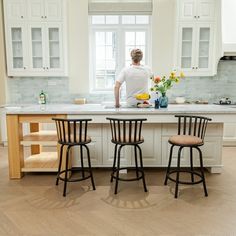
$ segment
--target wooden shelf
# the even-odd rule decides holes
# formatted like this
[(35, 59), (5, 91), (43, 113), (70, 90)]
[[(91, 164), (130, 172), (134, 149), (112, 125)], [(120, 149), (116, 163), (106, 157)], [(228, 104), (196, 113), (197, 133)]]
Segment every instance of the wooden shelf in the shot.
[(24, 167), (22, 168), (22, 172), (57, 172), (58, 166), (58, 159), (57, 152), (42, 152), (42, 153), (34, 155), (28, 156), (30, 157), (25, 158), (24, 163)]
[(50, 145), (55, 146), (57, 143), (57, 136), (56, 131), (41, 131), (32, 133), (29, 134), (24, 136), (22, 142), (21, 140), (21, 144), (26, 146), (29, 145)]

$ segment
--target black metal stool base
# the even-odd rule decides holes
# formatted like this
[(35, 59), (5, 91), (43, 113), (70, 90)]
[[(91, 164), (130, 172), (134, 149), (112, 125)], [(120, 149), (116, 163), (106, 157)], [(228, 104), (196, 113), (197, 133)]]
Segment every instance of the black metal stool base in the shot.
[[(67, 182), (77, 182), (85, 180), (90, 178), (92, 184), (93, 190), (96, 190), (94, 181), (93, 176), (91, 165), (89, 149), (86, 144), (75, 144), (71, 145), (62, 144), (61, 146), (59, 163), (58, 170), (57, 178), (56, 181), (56, 185), (58, 185), (60, 179), (61, 180), (64, 182), (64, 187), (63, 194), (64, 198), (66, 196)], [(81, 148), (81, 167), (68, 168), (69, 166), (69, 156), (70, 158), (69, 152), (72, 147), (74, 147), (75, 146), (80, 146)], [(63, 147), (66, 145), (66, 169), (61, 171), (62, 160), (63, 152)], [(83, 177), (74, 179), (70, 177), (68, 177), (68, 173), (70, 172), (74, 172), (77, 171), (81, 171)], [(83, 147), (87, 150), (88, 168), (85, 168), (82, 161), (83, 159), (83, 154), (82, 147)], [(61, 174), (65, 173), (65, 177), (61, 177)], [(85, 175), (86, 172), (89, 175)]]
[[(125, 167), (123, 168), (119, 168), (119, 170), (116, 168), (117, 169), (112, 171), (114, 172), (111, 173), (112, 180), (113, 178), (118, 180), (130, 182), (133, 181), (138, 181), (144, 177), (144, 171), (140, 169), (136, 170), (137, 169), (133, 169)], [(142, 175), (137, 174), (139, 175), (137, 176), (139, 177), (133, 178), (122, 178), (118, 177), (118, 179), (115, 174), (116, 174), (117, 171), (119, 171), (121, 170), (125, 170), (136, 171), (136, 175), (138, 170), (138, 174), (139, 173)]]
[[(172, 145), (170, 151), (169, 161), (166, 173), (165, 182), (164, 180), (164, 185), (167, 185), (167, 181), (170, 180), (176, 184), (175, 191), (175, 198), (179, 197), (178, 196), (178, 185), (181, 184), (193, 185), (201, 183), (203, 184), (204, 192), (206, 198), (208, 195), (205, 179), (203, 166), (202, 153), (199, 147), (195, 146), (196, 147), (190, 147), (190, 156), (191, 170), (181, 170), (180, 167), (181, 152), (182, 150), (185, 146), (179, 146), (177, 161), (177, 166), (174, 170), (170, 170), (171, 166), (173, 149), (175, 145)], [(200, 165), (200, 173), (194, 170), (193, 167), (193, 162), (192, 157), (193, 159), (192, 152), (192, 148), (196, 148), (199, 153)], [(181, 181), (179, 178), (180, 173), (189, 173), (191, 176), (191, 181)], [(196, 176), (200, 177), (200, 180), (196, 181), (194, 180), (194, 176)], [(176, 179), (172, 178), (171, 175), (173, 174), (176, 173)]]
[[(80, 170), (82, 175), (82, 177), (81, 178), (77, 178), (75, 179), (71, 177), (73, 176), (70, 176), (67, 180), (67, 182), (77, 182), (82, 181), (88, 179), (92, 177), (89, 170), (84, 169), (86, 168), (81, 169), (83, 168), (72, 168), (65, 170), (61, 171), (58, 175), (59, 180), (65, 181), (66, 180), (65, 178), (60, 176), (62, 174), (66, 172), (66, 171), (68, 172), (72, 172), (72, 173), (74, 172), (79, 173)], [(83, 173), (87, 173), (88, 174), (87, 176)]]
[(179, 180), (178, 183), (183, 184), (189, 185), (193, 185), (198, 184), (203, 182), (203, 176), (199, 173), (195, 171), (185, 170), (174, 170), (170, 171), (167, 175), (167, 179), (171, 180), (171, 181), (176, 183), (176, 179), (174, 179), (171, 177), (170, 176), (170, 175), (178, 172), (181, 173), (189, 173), (197, 176), (201, 178), (200, 179), (199, 181), (183, 181)]
[[(148, 191), (146, 186), (145, 175), (143, 169), (142, 151), (138, 144), (134, 144), (128, 143), (130, 144), (116, 144), (115, 146), (114, 157), (113, 165), (110, 182), (113, 182), (113, 177), (116, 181), (115, 186), (115, 190), (114, 194), (117, 194), (118, 188), (118, 181), (137, 181), (141, 179), (142, 179), (143, 183), (144, 191), (146, 192)], [(135, 162), (135, 166), (134, 168), (122, 167), (121, 169), (120, 164), (120, 157), (121, 149), (127, 145), (134, 146)], [(119, 174), (120, 170), (132, 170), (136, 171), (136, 178), (120, 178)], [(138, 166), (138, 161), (137, 148), (139, 152), (139, 158), (140, 166)], [(117, 168), (116, 165), (116, 161), (117, 163)], [(118, 146), (118, 145), (119, 145), (119, 149)], [(117, 154), (118, 151), (118, 156)]]

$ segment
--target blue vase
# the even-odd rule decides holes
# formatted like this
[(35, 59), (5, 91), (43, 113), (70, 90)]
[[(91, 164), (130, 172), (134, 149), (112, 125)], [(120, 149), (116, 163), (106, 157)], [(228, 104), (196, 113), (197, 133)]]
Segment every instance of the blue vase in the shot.
[(168, 98), (164, 92), (160, 97), (159, 99), (160, 107), (163, 108), (167, 108), (168, 106)]

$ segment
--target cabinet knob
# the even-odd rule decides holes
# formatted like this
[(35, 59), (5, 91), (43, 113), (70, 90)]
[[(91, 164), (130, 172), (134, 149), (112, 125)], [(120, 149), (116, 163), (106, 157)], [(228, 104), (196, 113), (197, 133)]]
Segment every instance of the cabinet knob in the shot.
[(49, 68), (50, 67), (46, 67), (47, 71)]
[(194, 18), (197, 18), (197, 16), (194, 16)]
[(197, 17), (200, 18), (200, 16)]
[(42, 68), (45, 70), (45, 67)]
[(48, 16), (43, 17), (46, 19), (47, 17)]
[(21, 18), (24, 18), (22, 15)]
[(26, 67), (23, 68), (26, 69)]
[(195, 67), (192, 67), (192, 69), (195, 69)]
[(198, 67), (195, 68), (198, 69)]

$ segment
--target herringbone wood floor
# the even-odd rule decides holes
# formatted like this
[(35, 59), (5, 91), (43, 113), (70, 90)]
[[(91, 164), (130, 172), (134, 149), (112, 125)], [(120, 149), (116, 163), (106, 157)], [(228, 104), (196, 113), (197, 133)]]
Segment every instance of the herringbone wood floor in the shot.
[(228, 147), (223, 149), (224, 165), (223, 173), (219, 175), (206, 173), (209, 195), (208, 199), (203, 196), (202, 186), (181, 186), (179, 200), (173, 198), (173, 185), (163, 186), (164, 170), (146, 170), (149, 193), (143, 193), (141, 182), (125, 183), (120, 184), (118, 196), (113, 195), (113, 187), (109, 182), (110, 170), (95, 170), (95, 176), (97, 191), (89, 190), (90, 182), (76, 183), (69, 184), (67, 198), (62, 198), (62, 183), (59, 187), (55, 187), (55, 174), (28, 174), (23, 179), (11, 182), (8, 178), (7, 149), (0, 146), (0, 236), (16, 236), (20, 235), (31, 236), (52, 236), (57, 235), (78, 236), (82, 235), (121, 236), (125, 235), (129, 236), (175, 235), (236, 235), (236, 148)]

